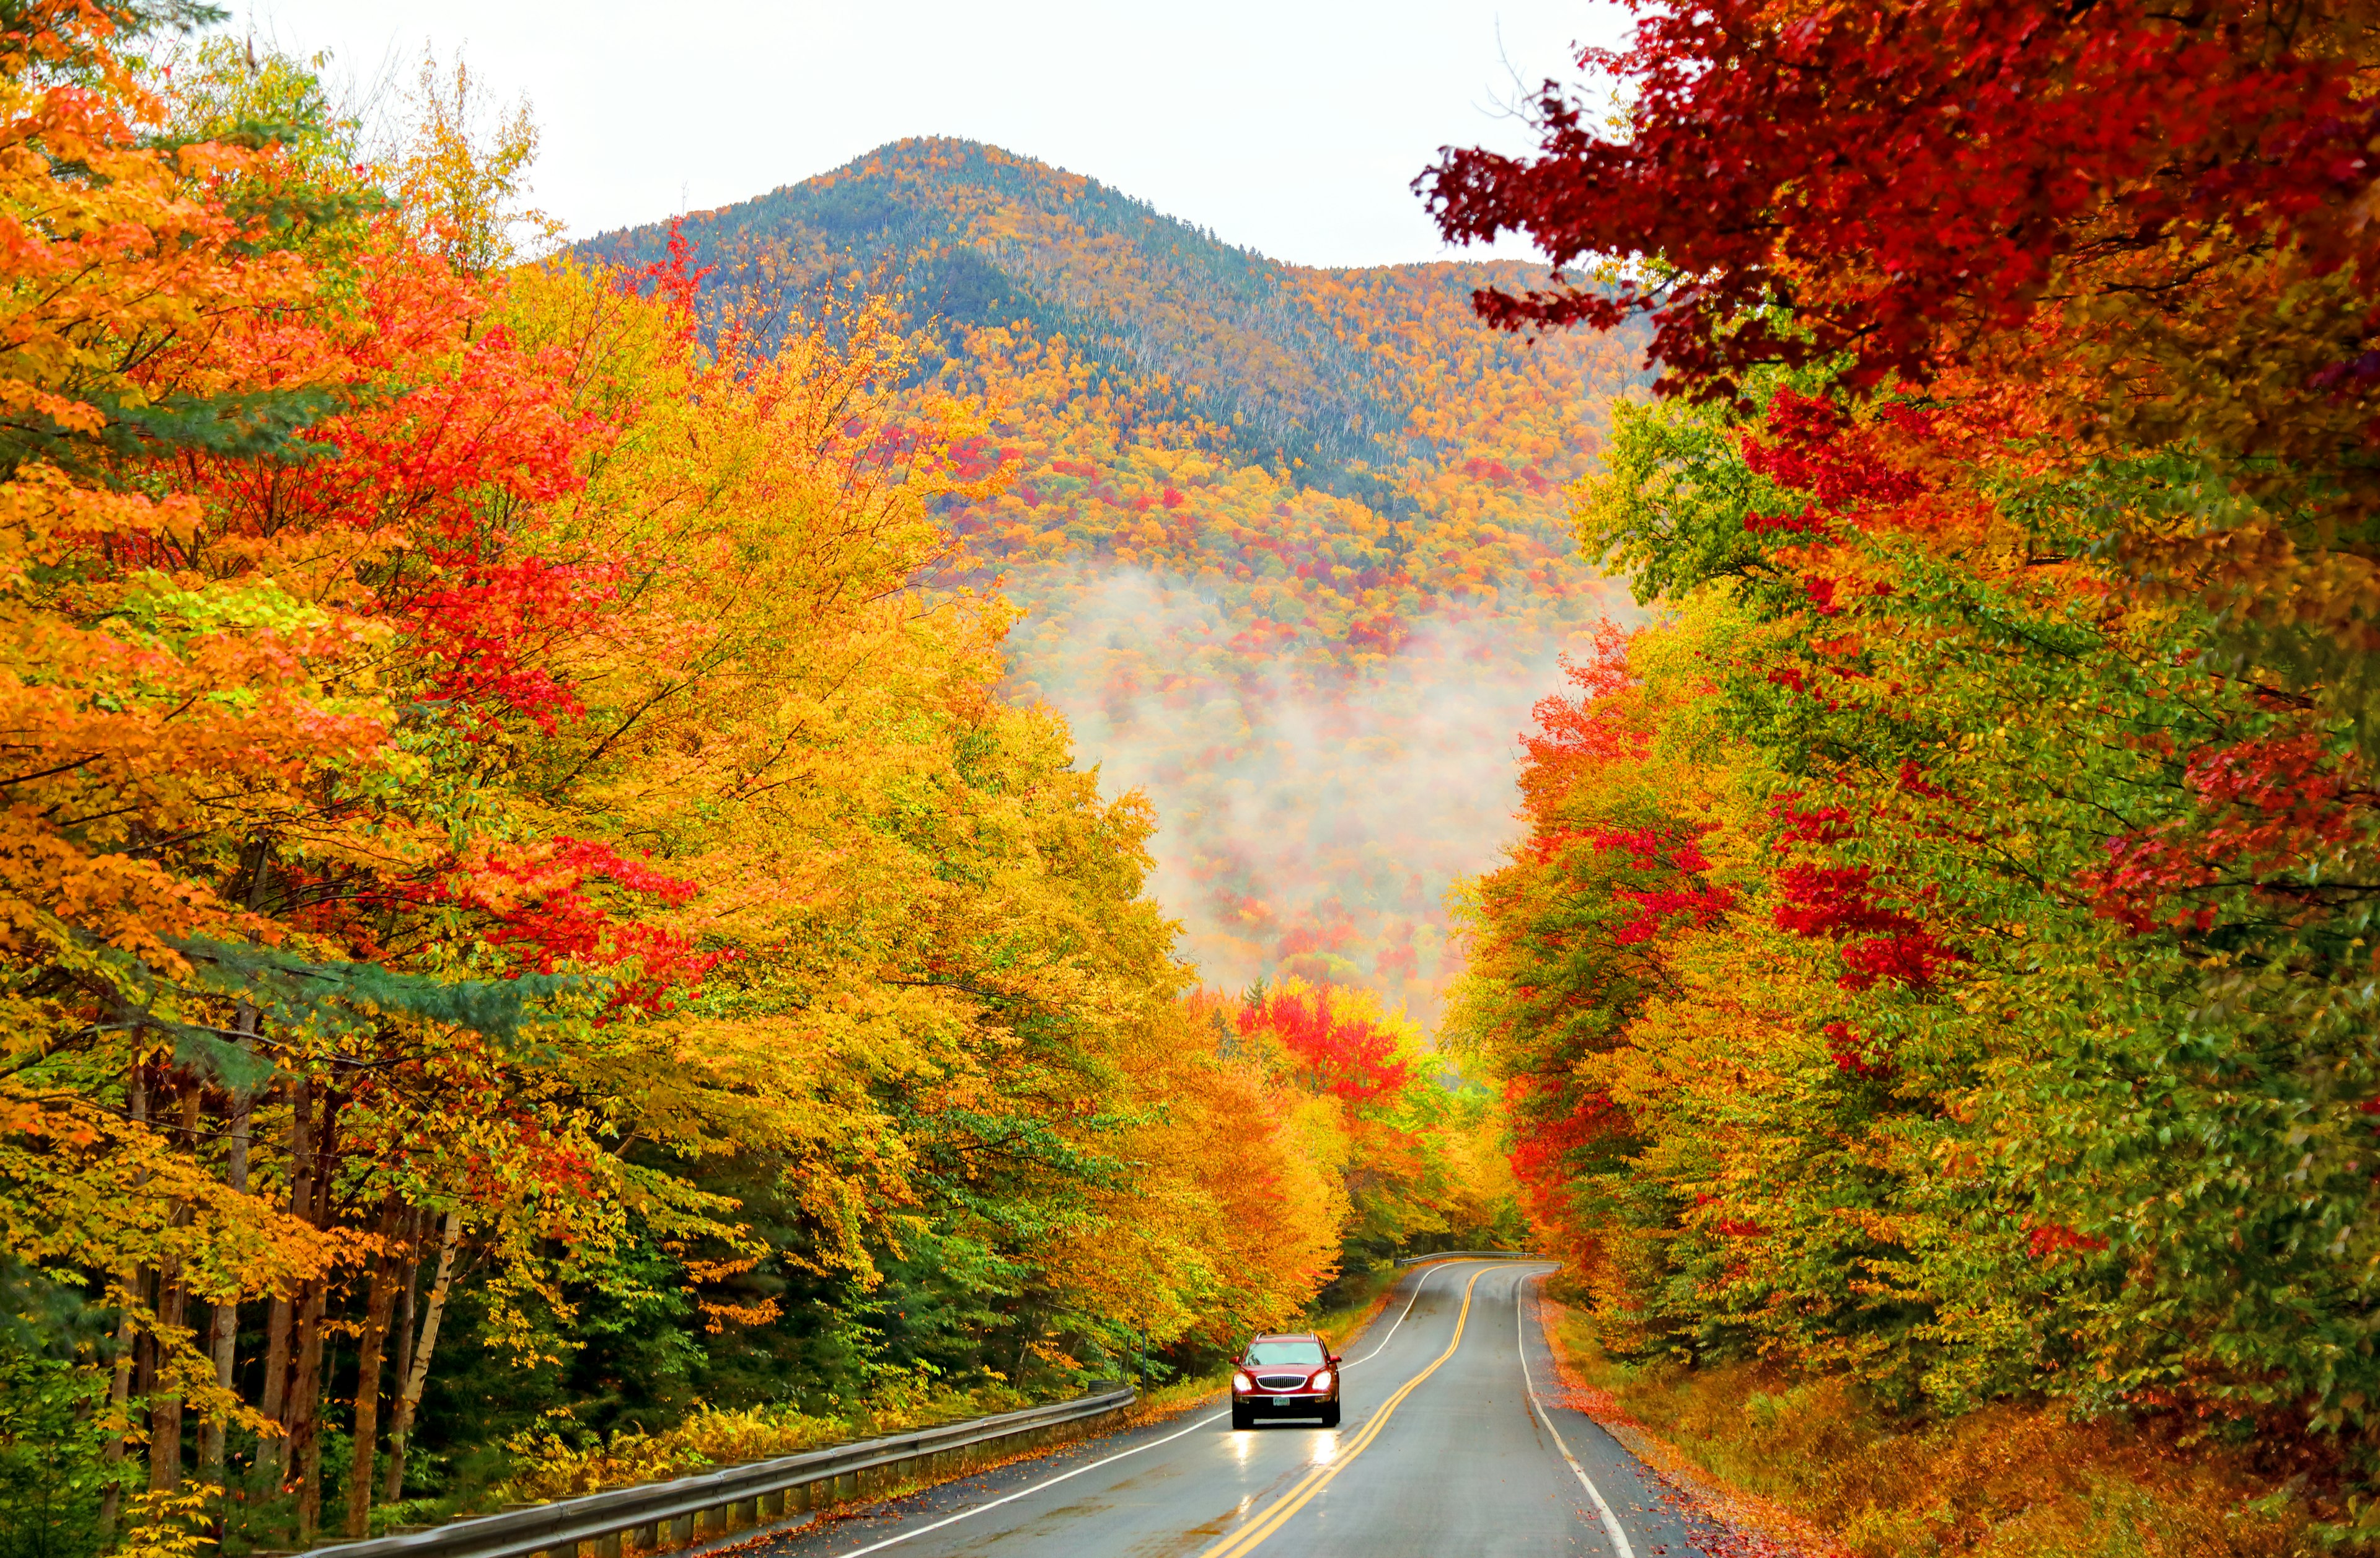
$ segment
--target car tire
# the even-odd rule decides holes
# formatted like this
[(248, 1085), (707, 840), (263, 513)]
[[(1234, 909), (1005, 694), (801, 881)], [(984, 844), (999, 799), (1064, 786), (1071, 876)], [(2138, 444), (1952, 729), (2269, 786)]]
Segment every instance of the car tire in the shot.
[(1321, 1425), (1327, 1429), (1335, 1429), (1341, 1425), (1341, 1404), (1334, 1400), (1325, 1406), (1321, 1415)]
[(1236, 1405), (1232, 1408), (1232, 1427), (1233, 1430), (1249, 1430), (1255, 1427), (1255, 1418), (1248, 1409)]

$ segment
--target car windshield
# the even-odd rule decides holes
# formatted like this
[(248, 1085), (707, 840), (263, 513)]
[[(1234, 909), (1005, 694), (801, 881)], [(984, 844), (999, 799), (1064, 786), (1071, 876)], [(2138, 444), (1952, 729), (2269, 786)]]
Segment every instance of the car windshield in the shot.
[(1257, 1366), (1315, 1366), (1325, 1362), (1325, 1355), (1319, 1344), (1311, 1340), (1257, 1341), (1250, 1345), (1247, 1361)]

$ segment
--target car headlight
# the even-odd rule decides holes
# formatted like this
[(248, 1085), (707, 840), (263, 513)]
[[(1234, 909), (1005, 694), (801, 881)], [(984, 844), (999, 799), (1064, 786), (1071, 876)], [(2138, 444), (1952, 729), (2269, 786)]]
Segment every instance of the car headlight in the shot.
[(1235, 1393), (1245, 1394), (1255, 1391), (1254, 1381), (1245, 1372), (1235, 1372), (1232, 1379), (1232, 1386)]
[(1326, 1369), (1314, 1375), (1310, 1382), (1310, 1388), (1318, 1391), (1330, 1389), (1333, 1377), (1331, 1370)]

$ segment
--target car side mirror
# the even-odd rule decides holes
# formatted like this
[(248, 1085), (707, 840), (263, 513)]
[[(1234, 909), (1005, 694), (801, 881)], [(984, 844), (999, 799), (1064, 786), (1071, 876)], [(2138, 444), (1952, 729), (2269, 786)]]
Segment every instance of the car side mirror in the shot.
[(1343, 1360), (1337, 1355), (1331, 1355), (1327, 1357), (1328, 1364), (1334, 1367), (1340, 1366)]

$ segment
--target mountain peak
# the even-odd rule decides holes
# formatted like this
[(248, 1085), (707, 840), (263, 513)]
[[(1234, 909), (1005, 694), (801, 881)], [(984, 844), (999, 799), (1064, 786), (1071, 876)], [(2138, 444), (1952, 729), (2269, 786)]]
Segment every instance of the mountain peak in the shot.
[[(1107, 778), (1145, 787), (1160, 807), (1159, 892), (1187, 924), (1191, 950), (1211, 977), (1242, 981), (1278, 970), (1376, 987), (1428, 1013), (1444, 977), (1442, 893), (1454, 876), (1483, 868), (1511, 824), (1496, 794), (1511, 741), (1572, 639), (1604, 610), (1600, 582), (1574, 558), (1561, 494), (1592, 461), (1609, 401), (1640, 380), (1641, 341), (1581, 333), (1528, 344), (1483, 326), (1470, 305), (1475, 286), (1521, 278), (1518, 266), (1443, 263), (1333, 271), (1293, 267), (1232, 245), (1100, 181), (977, 141), (920, 137), (890, 143), (825, 175), (684, 222), (711, 306), (746, 317), (856, 285), (894, 297), (926, 344), (920, 376), (983, 396), (994, 431), (963, 454), (976, 474), (1005, 473), (1006, 490), (949, 514), (994, 583), (1031, 609), (1011, 640), (1013, 693), (1058, 704)], [(634, 265), (660, 257), (667, 232), (658, 227), (613, 237), (603, 255)]]

